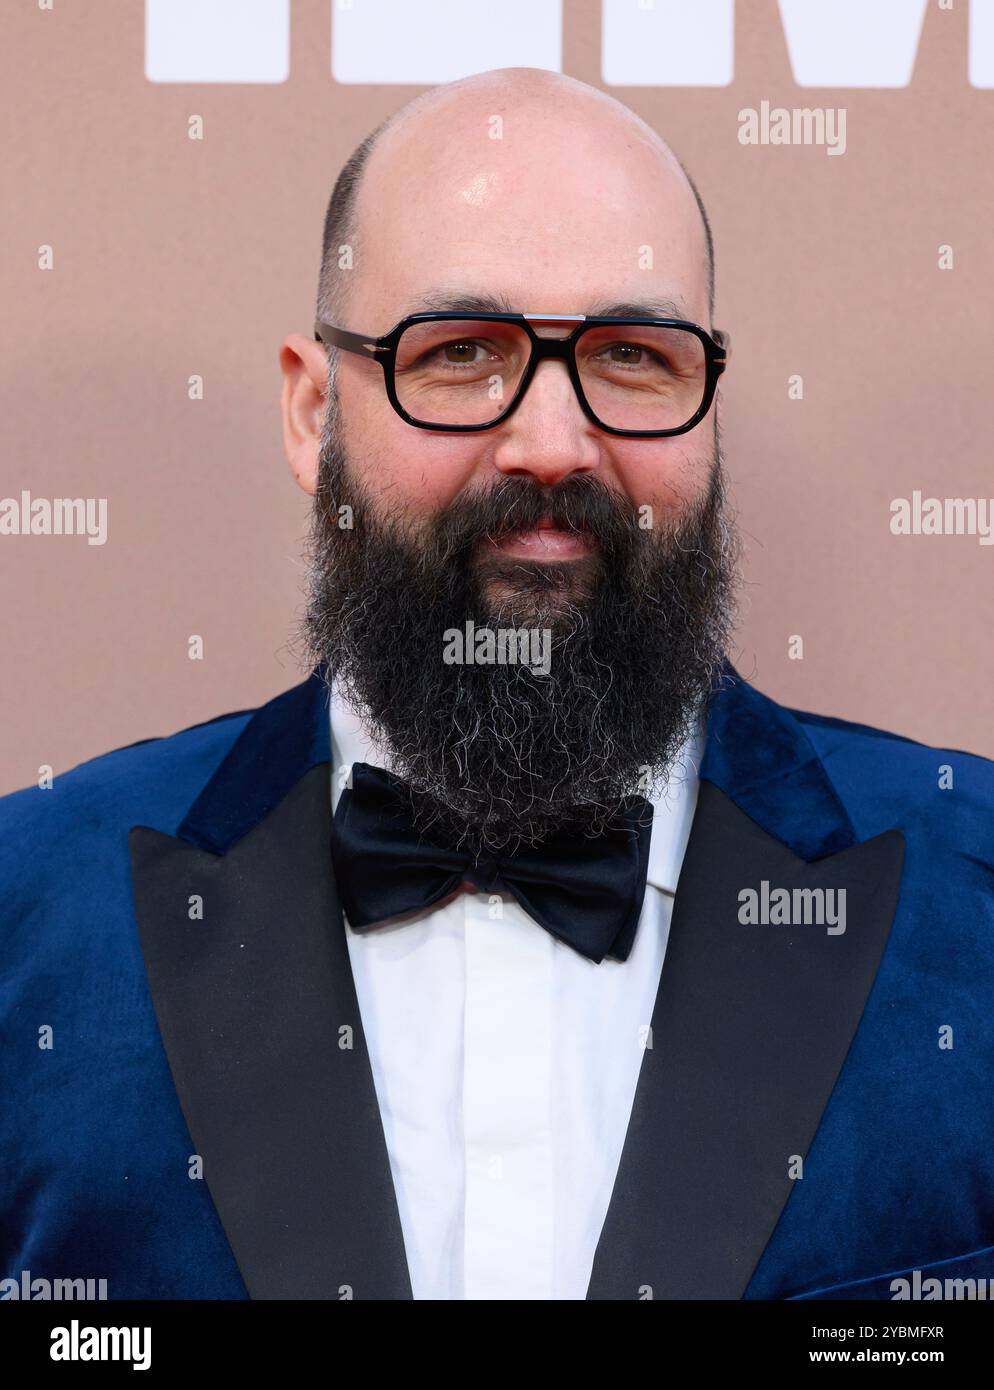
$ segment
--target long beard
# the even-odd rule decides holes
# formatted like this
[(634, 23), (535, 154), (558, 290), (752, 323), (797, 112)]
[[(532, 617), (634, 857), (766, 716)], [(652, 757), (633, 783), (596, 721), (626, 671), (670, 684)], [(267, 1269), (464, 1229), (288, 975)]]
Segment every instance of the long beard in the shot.
[[(485, 491), (462, 494), (426, 527), (371, 500), (357, 483), (331, 413), (326, 421), (308, 548), (309, 597), (301, 633), (311, 665), (325, 665), (346, 702), (367, 721), (390, 755), (390, 769), (416, 792), (417, 827), (430, 838), (478, 853), (507, 853), (561, 830), (598, 835), (634, 794), (650, 795), (660, 784), (718, 683), (733, 624), (737, 542), (726, 515), (719, 444), (707, 493), (666, 530), (645, 529), (645, 512), (592, 475), (578, 475), (548, 488), (520, 475), (506, 476)], [(515, 560), (494, 552), (490, 543), (545, 518), (594, 538), (593, 554), (577, 562), (553, 564)], [(518, 653), (542, 651), (543, 661), (515, 660), (453, 663), (453, 633), (465, 634), (467, 622), (491, 632), (513, 629), (537, 634)]]

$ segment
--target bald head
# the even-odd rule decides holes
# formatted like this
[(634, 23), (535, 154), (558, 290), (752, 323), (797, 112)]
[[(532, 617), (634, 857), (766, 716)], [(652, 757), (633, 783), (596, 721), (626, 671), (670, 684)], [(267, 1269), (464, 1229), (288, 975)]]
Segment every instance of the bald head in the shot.
[[(585, 286), (576, 281), (576, 295), (586, 300), (632, 298), (615, 292), (622, 277), (631, 286), (633, 271), (651, 269), (670, 259), (680, 279), (700, 282), (680, 298), (697, 300), (696, 312), (686, 303), (686, 316), (709, 323), (714, 307), (714, 263), (712, 235), (700, 193), (674, 153), (652, 128), (616, 99), (575, 79), (540, 68), (506, 68), (478, 74), (424, 92), (385, 120), (360, 143), (339, 174), (326, 212), (317, 308), (319, 318), (366, 332), (383, 332), (414, 305), (401, 302), (414, 277), (428, 290), (498, 294), (523, 311), (554, 311), (545, 286), (562, 281), (571, 264), (586, 264)], [(564, 312), (592, 312), (576, 296)], [(591, 283), (591, 256), (598, 257), (599, 289)], [(362, 292), (368, 277), (376, 277), (376, 294)], [(397, 283), (394, 301), (385, 292), (384, 280)], [(382, 307), (389, 321), (368, 316)]]

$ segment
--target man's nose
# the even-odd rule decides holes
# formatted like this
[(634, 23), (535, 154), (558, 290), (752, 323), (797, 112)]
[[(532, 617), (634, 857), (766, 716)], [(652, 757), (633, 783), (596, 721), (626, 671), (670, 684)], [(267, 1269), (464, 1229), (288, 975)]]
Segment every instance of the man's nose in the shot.
[(601, 450), (594, 426), (582, 411), (564, 362), (548, 360), (539, 363), (524, 397), (504, 424), (498, 427), (502, 435), (495, 454), (495, 466), (503, 473), (530, 474), (543, 484), (552, 485), (575, 473), (593, 471), (600, 466)]

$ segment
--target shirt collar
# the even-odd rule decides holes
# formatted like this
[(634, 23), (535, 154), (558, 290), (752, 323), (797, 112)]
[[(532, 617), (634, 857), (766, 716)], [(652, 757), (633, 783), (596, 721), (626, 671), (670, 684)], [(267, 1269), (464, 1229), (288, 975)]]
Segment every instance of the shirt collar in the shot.
[[(696, 806), (700, 766), (705, 744), (705, 721), (698, 720), (673, 763), (668, 779), (658, 793), (648, 798), (654, 809), (647, 877), (647, 882), (673, 896), (675, 892)], [(332, 757), (331, 782), (332, 810), (336, 809), (347, 771), (356, 761), (382, 768), (388, 767), (388, 753), (365, 722), (344, 704), (335, 686), (329, 706), (329, 717)]]

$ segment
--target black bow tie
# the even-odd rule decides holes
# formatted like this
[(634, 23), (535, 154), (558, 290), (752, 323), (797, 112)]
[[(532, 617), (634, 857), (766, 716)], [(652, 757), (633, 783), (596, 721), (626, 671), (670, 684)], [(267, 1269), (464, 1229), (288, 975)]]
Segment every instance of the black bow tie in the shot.
[(414, 829), (410, 813), (411, 797), (406, 785), (387, 771), (357, 762), (352, 769), (351, 789), (342, 792), (333, 823), (332, 854), (341, 903), (352, 928), (361, 929), (426, 908), (448, 896), (467, 878), (483, 893), (511, 893), (530, 916), (554, 936), (598, 964), (607, 955), (624, 961), (631, 950), (645, 892), (653, 809), (642, 797), (631, 798), (617, 822), (597, 838), (563, 833), (505, 856), (478, 856), (423, 841)]

